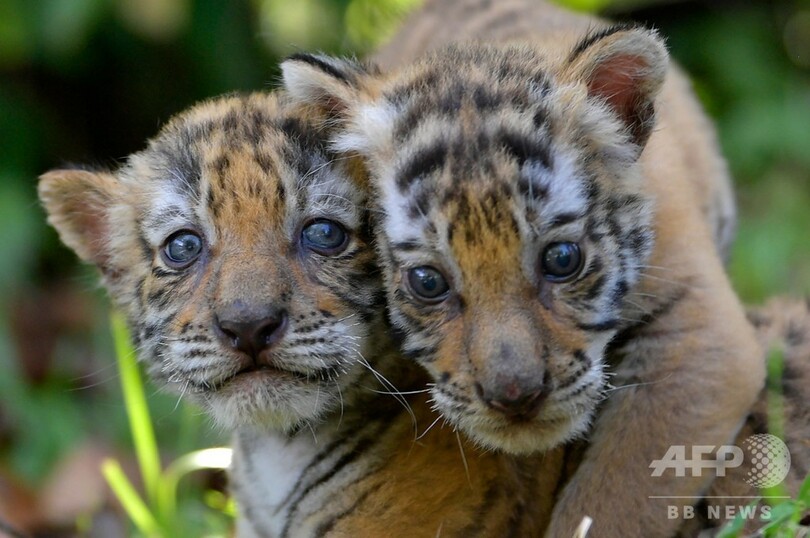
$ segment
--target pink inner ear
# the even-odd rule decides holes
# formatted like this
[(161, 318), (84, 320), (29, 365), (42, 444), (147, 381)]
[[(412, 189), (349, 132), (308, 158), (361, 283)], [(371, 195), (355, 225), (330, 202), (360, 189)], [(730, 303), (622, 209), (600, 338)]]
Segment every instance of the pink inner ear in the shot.
[(65, 201), (64, 210), (66, 218), (71, 220), (70, 231), (78, 236), (80, 241), (84, 246), (84, 255), (88, 257), (91, 262), (97, 265), (102, 272), (109, 275), (111, 271), (111, 261), (108, 251), (108, 246), (110, 231), (107, 220), (108, 202), (104, 196), (95, 192), (87, 191), (83, 197), (71, 197)]
[(65, 244), (71, 248), (84, 260), (95, 264), (108, 275), (113, 275), (109, 245), (110, 236), (115, 230), (111, 229), (109, 218), (113, 200), (121, 195), (122, 189), (113, 175), (105, 172), (93, 172), (85, 170), (68, 169), (66, 170), (53, 170), (41, 176), (39, 186), (39, 194), (49, 216), (49, 221), (58, 231)]
[(348, 108), (345, 102), (338, 98), (333, 96), (325, 96), (322, 101), (323, 108), (329, 116), (336, 117), (342, 117)]
[(99, 266), (102, 271), (107, 272), (109, 265), (109, 257), (106, 251), (109, 232), (108, 226), (106, 222), (106, 215), (99, 207), (94, 204), (87, 204), (77, 221), (77, 225), (82, 229), (95, 263)]
[(589, 95), (603, 98), (620, 117), (626, 125), (634, 131), (639, 127), (639, 123), (644, 121), (650, 105), (644, 97), (643, 80), (643, 73), (649, 67), (642, 57), (634, 55), (618, 55), (609, 58), (600, 63), (591, 74), (588, 84)]

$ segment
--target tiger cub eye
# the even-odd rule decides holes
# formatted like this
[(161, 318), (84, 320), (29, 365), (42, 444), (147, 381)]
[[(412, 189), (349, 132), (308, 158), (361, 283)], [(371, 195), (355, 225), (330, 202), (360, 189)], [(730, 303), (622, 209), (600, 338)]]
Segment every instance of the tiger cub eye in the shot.
[(577, 276), (583, 265), (584, 259), (582, 255), (578, 244), (571, 242), (556, 242), (550, 244), (544, 249), (541, 260), (541, 269), (543, 274), (546, 279), (552, 282), (565, 282), (571, 280)]
[(336, 222), (326, 219), (316, 219), (302, 229), (302, 244), (307, 248), (323, 255), (334, 255), (344, 250), (347, 244), (347, 234), (342, 226)]
[(161, 252), (162, 257), (164, 262), (169, 266), (176, 269), (180, 269), (188, 267), (199, 257), (202, 252), (203, 244), (202, 238), (196, 233), (188, 230), (182, 230), (173, 234), (167, 239)]
[(407, 274), (408, 283), (415, 296), (424, 302), (434, 304), (443, 301), (447, 296), (449, 292), (449, 286), (445, 278), (440, 271), (433, 267), (429, 266), (420, 266), (409, 270)]

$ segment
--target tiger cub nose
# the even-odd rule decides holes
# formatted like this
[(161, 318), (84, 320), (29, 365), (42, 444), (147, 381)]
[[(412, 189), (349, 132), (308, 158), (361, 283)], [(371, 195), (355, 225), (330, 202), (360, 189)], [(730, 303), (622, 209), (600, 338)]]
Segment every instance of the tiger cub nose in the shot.
[(527, 420), (532, 418), (537, 412), (549, 393), (545, 385), (531, 389), (521, 389), (515, 382), (507, 385), (498, 391), (487, 391), (480, 384), (476, 384), (476, 390), (479, 396), (487, 406), (511, 419)]
[(287, 326), (287, 314), (285, 310), (277, 309), (271, 309), (261, 313), (264, 315), (247, 318), (243, 315), (235, 316), (217, 316), (215, 320), (216, 331), (224, 345), (250, 356), (255, 360), (262, 351), (269, 348), (281, 339)]

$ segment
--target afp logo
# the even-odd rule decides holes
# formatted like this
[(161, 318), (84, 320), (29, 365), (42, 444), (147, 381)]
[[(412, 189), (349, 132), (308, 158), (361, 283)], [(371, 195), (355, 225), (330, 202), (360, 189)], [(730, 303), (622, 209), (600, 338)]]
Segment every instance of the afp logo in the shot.
[(745, 479), (750, 485), (759, 488), (767, 488), (775, 486), (782, 482), (789, 472), (791, 459), (787, 447), (783, 441), (774, 435), (766, 434), (758, 434), (747, 437), (742, 446), (724, 445), (717, 447), (710, 445), (693, 445), (688, 455), (686, 445), (672, 445), (661, 459), (652, 461), (649, 466), (652, 470), (651, 476), (660, 477), (668, 470), (674, 471), (676, 477), (686, 476), (687, 470), (693, 476), (701, 476), (704, 470), (710, 469), (718, 476), (725, 476), (727, 469), (736, 468), (749, 461), (750, 468)]

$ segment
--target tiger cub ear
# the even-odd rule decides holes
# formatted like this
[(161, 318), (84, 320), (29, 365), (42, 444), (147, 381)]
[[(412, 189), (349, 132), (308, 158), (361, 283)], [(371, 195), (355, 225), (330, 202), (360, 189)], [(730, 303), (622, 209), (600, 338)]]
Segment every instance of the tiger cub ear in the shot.
[(354, 60), (312, 54), (300, 53), (288, 57), (281, 65), (283, 85), (292, 99), (300, 104), (318, 107), (331, 117), (343, 117), (348, 109), (357, 104), (364, 89), (367, 77), (377, 74), (377, 69), (370, 65), (366, 65)]
[(80, 258), (96, 265), (108, 276), (113, 276), (116, 272), (111, 264), (110, 243), (111, 229), (109, 219), (109, 215), (113, 202), (120, 199), (123, 189), (115, 176), (108, 172), (99, 172), (77, 169), (52, 170), (40, 176), (38, 188), (39, 197), (48, 215), (48, 221), (57, 231), (63, 242), (77, 253)]
[(655, 123), (654, 102), (663, 85), (668, 66), (668, 54), (662, 38), (655, 31), (638, 27), (619, 25), (588, 36), (576, 46), (568, 59), (568, 64), (563, 71), (565, 75), (586, 84), (589, 96), (604, 101), (620, 118), (628, 130), (633, 142), (641, 148), (645, 145)]
[(337, 151), (367, 155), (381, 154), (386, 151), (394, 112), (384, 99), (380, 99), (380, 86), (383, 76), (375, 65), (362, 64), (354, 60), (336, 58), (320, 55), (298, 54), (290, 57), (281, 64), (283, 84), (290, 98), (300, 105), (316, 108), (330, 120), (336, 120), (340, 125), (340, 129), (333, 133), (332, 146)]

